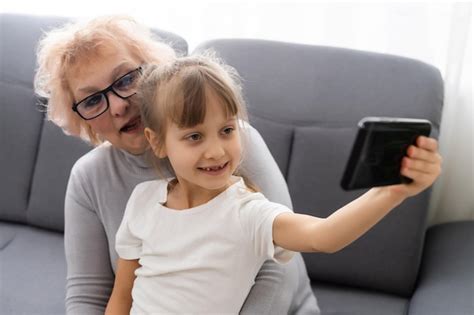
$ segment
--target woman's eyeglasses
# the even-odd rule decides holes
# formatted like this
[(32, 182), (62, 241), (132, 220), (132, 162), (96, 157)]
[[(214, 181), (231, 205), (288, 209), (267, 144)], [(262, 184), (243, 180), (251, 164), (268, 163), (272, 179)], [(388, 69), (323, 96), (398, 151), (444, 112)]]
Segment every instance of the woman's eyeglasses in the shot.
[(123, 75), (106, 88), (91, 95), (72, 105), (72, 110), (85, 120), (91, 120), (101, 115), (108, 110), (109, 106), (110, 106), (107, 94), (111, 91), (120, 98), (126, 99), (137, 93), (137, 82), (143, 68), (139, 67)]

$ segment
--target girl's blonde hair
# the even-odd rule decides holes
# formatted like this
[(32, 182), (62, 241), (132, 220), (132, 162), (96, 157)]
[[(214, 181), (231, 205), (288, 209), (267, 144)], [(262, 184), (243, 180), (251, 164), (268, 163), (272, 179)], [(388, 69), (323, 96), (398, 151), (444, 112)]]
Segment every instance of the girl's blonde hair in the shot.
[[(207, 109), (207, 98), (210, 92), (218, 98), (227, 117), (236, 117), (239, 121), (239, 126), (248, 120), (246, 105), (242, 95), (241, 80), (235, 69), (225, 64), (215, 56), (216, 55), (209, 51), (199, 56), (191, 56), (179, 58), (166, 64), (158, 65), (150, 65), (144, 68), (143, 74), (138, 83), (138, 91), (134, 101), (138, 102), (141, 112), (142, 122), (156, 134), (156, 141), (155, 146), (159, 151), (165, 143), (167, 128), (170, 123), (174, 123), (180, 128), (187, 128), (195, 126), (204, 122)], [(244, 177), (247, 186), (254, 191), (258, 191), (257, 187)], [(174, 172), (170, 167), (168, 171)], [(158, 173), (163, 174), (159, 168)], [(159, 164), (155, 163), (155, 167)]]
[(37, 51), (37, 60), (38, 66), (34, 81), (35, 92), (42, 98), (47, 101), (47, 118), (63, 129), (65, 133), (79, 137), (95, 145), (99, 145), (102, 141), (71, 108), (74, 101), (73, 95), (67, 79), (68, 74), (74, 68), (96, 58), (101, 58), (101, 49), (108, 48), (116, 49), (124, 48), (141, 63), (161, 63), (175, 58), (175, 53), (173, 49), (153, 36), (149, 28), (139, 24), (132, 18), (124, 16), (103, 16), (84, 23), (78, 22), (55, 29), (46, 33), (40, 41)]

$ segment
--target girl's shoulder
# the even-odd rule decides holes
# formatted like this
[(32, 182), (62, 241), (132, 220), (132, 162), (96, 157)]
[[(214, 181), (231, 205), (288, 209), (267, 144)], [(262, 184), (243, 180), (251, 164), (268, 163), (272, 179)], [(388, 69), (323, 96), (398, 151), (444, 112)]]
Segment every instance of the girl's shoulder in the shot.
[(235, 191), (235, 196), (238, 202), (241, 209), (252, 209), (252, 211), (260, 209), (285, 209), (283, 210), (291, 211), (288, 207), (279, 203), (273, 202), (268, 199), (260, 192), (254, 190), (246, 185), (242, 177), (239, 182), (236, 184), (237, 188)]
[(236, 176), (237, 179), (233, 186), (234, 189), (232, 191), (234, 192), (236, 199), (240, 201), (241, 203), (245, 203), (254, 200), (266, 200), (265, 196), (261, 193), (248, 186), (244, 178), (239, 176)]
[(145, 181), (140, 183), (136, 185), (132, 193), (131, 197), (139, 198), (145, 196), (149, 197), (150, 196), (156, 196), (159, 200), (164, 198), (166, 201), (168, 182), (170, 181), (167, 179), (154, 179), (156, 180)]
[(127, 202), (126, 211), (126, 216), (135, 216), (137, 211), (145, 214), (147, 208), (148, 210), (158, 203), (166, 202), (167, 193), (167, 189), (168, 181), (163, 179), (152, 180), (143, 182), (136, 185), (131, 194)]

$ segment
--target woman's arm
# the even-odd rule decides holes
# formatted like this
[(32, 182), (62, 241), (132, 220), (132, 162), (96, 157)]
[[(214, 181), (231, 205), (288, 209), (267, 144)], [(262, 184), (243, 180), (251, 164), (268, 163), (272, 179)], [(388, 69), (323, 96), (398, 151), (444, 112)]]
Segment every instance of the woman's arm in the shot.
[(270, 152), (260, 133), (255, 128), (244, 122), (244, 130), (245, 132), (243, 137), (244, 145), (244, 156), (241, 168), (241, 173), (247, 177), (260, 188), (265, 197), (271, 201), (283, 204), (292, 210), (292, 205), (290, 196), (286, 182), (276, 162)]
[(68, 315), (76, 314), (80, 315), (87, 314), (103, 314), (113, 286), (114, 274), (110, 262), (108, 242), (105, 231), (97, 214), (92, 208), (83, 190), (78, 176), (72, 171), (68, 186), (65, 201), (65, 251), (67, 267), (66, 310)]
[(130, 314), (132, 303), (132, 290), (134, 281), (136, 277), (135, 274), (135, 270), (141, 266), (138, 262), (138, 259), (134, 260), (126, 260), (119, 258), (117, 262), (117, 268), (115, 281), (113, 290), (109, 301), (106, 308), (105, 315), (126, 315)]
[(310, 285), (310, 280), (308, 276), (304, 261), (300, 253), (295, 253), (293, 259), (286, 264), (282, 265), (272, 260), (267, 260), (260, 270), (255, 280), (258, 285), (254, 285), (251, 292), (248, 296), (240, 312), (241, 315), (246, 314), (250, 315), (259, 314), (312, 314), (316, 315), (320, 314), (316, 299)]

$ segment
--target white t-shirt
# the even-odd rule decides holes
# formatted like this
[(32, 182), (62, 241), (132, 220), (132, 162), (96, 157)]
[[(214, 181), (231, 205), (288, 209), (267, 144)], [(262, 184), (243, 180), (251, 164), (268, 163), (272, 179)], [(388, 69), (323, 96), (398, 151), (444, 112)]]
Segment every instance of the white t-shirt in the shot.
[(133, 302), (131, 314), (238, 314), (254, 282), (255, 277), (265, 260), (272, 259), (280, 263), (287, 263), (295, 253), (275, 246), (273, 242), (272, 227), (275, 217), (284, 212), (292, 212), (288, 207), (268, 201), (261, 193), (249, 192), (241, 178), (226, 190), (205, 204), (190, 209), (174, 210), (163, 206), (167, 199), (167, 180), (148, 181), (137, 185), (128, 202), (123, 219), (116, 236), (116, 250), (122, 259), (138, 259), (141, 266), (135, 271), (136, 277), (132, 292)]

